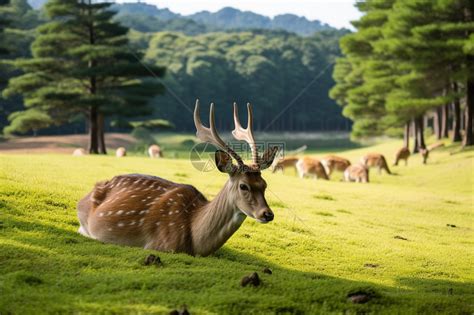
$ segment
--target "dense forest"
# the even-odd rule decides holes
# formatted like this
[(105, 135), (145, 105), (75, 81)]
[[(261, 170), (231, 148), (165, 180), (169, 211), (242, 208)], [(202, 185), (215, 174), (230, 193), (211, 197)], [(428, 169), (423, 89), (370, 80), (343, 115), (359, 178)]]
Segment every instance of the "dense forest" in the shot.
[[(328, 96), (328, 91), (334, 84), (331, 74), (335, 58), (340, 55), (338, 40), (349, 31), (325, 27), (309, 36), (303, 36), (284, 30), (254, 29), (248, 30), (238, 29), (215, 33), (209, 25), (176, 16), (170, 11), (143, 4), (132, 4), (121, 6), (102, 3), (50, 0), (40, 11), (34, 10), (23, 0), (12, 0), (9, 6), (20, 8), (9, 13), (19, 25), (11, 25), (6, 28), (11, 35), (24, 32), (26, 36), (8, 46), (17, 46), (21, 41), (21, 53), (12, 53), (3, 59), (12, 61), (1, 71), (8, 71), (9, 85), (4, 85), (0, 122), (5, 133), (56, 133), (83, 132), (98, 129), (91, 116), (98, 116), (99, 135), (106, 130), (127, 131), (139, 121), (155, 121), (159, 118), (169, 120), (168, 124), (160, 120), (159, 126), (174, 126), (179, 131), (192, 131), (194, 127), (187, 109), (191, 108), (196, 98), (200, 98), (203, 103), (216, 102), (217, 111), (228, 111), (233, 101), (241, 103), (252, 102), (258, 109), (255, 124), (260, 130), (349, 130), (350, 122), (341, 115), (341, 110)], [(121, 94), (133, 78), (149, 88), (146, 93), (127, 99)], [(231, 128), (230, 114), (220, 114), (219, 128)], [(153, 11), (145, 10), (143, 6), (156, 8), (156, 21), (148, 15)], [(105, 29), (90, 29), (90, 21), (95, 21)], [(99, 136), (97, 150), (105, 151), (103, 139)], [(99, 35), (93, 38), (85, 33), (86, 29)], [(121, 62), (113, 72), (110, 65), (117, 65), (113, 61)], [(162, 70), (165, 66), (167, 75), (161, 79)], [(68, 6), (70, 11), (60, 9), (61, 5)], [(67, 19), (77, 20), (73, 26)], [(112, 38), (106, 41), (104, 34)], [(97, 107), (98, 113), (90, 112)], [(156, 32), (161, 26), (164, 31)], [(77, 89), (80, 84), (85, 90)], [(118, 69), (131, 72), (126, 74)], [(166, 88), (164, 92), (159, 82)]]
[[(228, 111), (219, 116), (218, 126), (229, 129), (232, 125), (230, 112), (232, 102), (236, 101), (241, 104), (252, 102), (256, 108), (255, 125), (258, 130), (348, 130), (348, 121), (341, 117), (340, 110), (328, 96), (328, 91), (333, 84), (331, 77), (331, 64), (338, 53), (337, 44), (339, 33), (333, 31), (321, 32), (306, 38), (284, 32), (253, 31), (234, 33), (214, 33), (192, 37), (177, 33), (162, 32), (152, 35), (145, 56), (148, 62), (167, 67), (168, 74), (164, 80), (165, 84), (177, 97), (169, 93), (155, 99), (157, 112), (159, 116), (172, 121), (183, 130), (193, 130), (193, 124), (181, 103), (191, 106), (196, 98), (200, 98), (204, 103), (215, 102), (217, 111)], [(285, 107), (291, 104), (291, 108), (285, 112)]]
[(424, 137), (426, 127), (431, 127), (438, 139), (450, 136), (455, 143), (464, 137), (464, 145), (473, 145), (474, 67), (474, 2), (470, 0), (368, 0), (356, 3), (359, 10), (365, 13), (361, 19), (352, 23), (358, 30), (341, 38), (341, 47), (345, 57), (338, 59), (334, 73), (337, 84), (331, 91), (331, 95), (343, 108), (343, 114), (354, 121), (352, 133), (356, 138), (384, 134), (396, 134), (404, 130), (406, 147), (410, 134), (414, 136), (413, 152), (425, 146)]

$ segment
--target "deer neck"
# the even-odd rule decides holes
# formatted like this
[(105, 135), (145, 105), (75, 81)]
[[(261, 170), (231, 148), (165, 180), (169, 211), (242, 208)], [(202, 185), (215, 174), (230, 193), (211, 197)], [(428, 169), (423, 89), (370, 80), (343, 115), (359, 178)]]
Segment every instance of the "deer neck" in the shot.
[(224, 187), (214, 199), (202, 207), (196, 214), (193, 219), (192, 226), (192, 230), (193, 250), (195, 255), (206, 256), (212, 253), (222, 246), (235, 232), (241, 225), (246, 217), (235, 205), (234, 199), (235, 193), (231, 180), (228, 180)]

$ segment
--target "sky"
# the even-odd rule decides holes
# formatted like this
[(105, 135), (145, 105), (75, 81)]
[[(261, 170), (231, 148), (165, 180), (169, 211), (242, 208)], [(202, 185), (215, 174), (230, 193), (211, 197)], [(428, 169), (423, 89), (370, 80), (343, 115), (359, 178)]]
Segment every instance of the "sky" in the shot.
[[(160, 8), (168, 8), (174, 12), (186, 15), (205, 10), (214, 12), (224, 7), (230, 6), (245, 11), (250, 11), (272, 17), (279, 14), (290, 13), (305, 17), (311, 20), (319, 20), (332, 26), (340, 28), (343, 27), (353, 29), (349, 21), (358, 19), (361, 15), (359, 11), (354, 6), (355, 0), (264, 0), (142, 0), (140, 1), (156, 5)], [(116, 2), (138, 2), (138, 0), (124, 0)]]

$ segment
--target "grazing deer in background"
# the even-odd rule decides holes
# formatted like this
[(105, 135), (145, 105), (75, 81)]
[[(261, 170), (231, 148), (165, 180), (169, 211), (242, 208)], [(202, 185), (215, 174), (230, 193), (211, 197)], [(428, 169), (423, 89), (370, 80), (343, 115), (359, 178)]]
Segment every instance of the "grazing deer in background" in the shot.
[(368, 183), (369, 181), (369, 169), (364, 165), (359, 163), (359, 164), (352, 165), (347, 168), (344, 172), (344, 180), (348, 182), (355, 182)]
[(296, 170), (296, 163), (298, 162), (299, 158), (297, 157), (286, 157), (274, 162), (272, 165), (272, 173), (276, 173), (276, 172), (281, 170), (283, 173), (285, 168), (295, 168)]
[(123, 147), (119, 147), (118, 149), (117, 147), (116, 153), (116, 157), (125, 157), (127, 154), (127, 152), (125, 148)]
[(329, 178), (323, 166), (320, 161), (314, 158), (308, 157), (304, 157), (300, 159), (297, 161), (296, 166), (300, 178), (309, 177), (313, 177), (317, 179), (321, 178), (322, 179), (329, 180)]
[(419, 151), (423, 159), (423, 164), (426, 164), (427, 162), (427, 158), (428, 160), (430, 150), (426, 148), (420, 148), (420, 150)]
[(399, 161), (401, 160), (405, 160), (405, 165), (407, 165), (407, 162), (410, 155), (410, 151), (407, 147), (403, 147), (397, 151), (395, 158), (394, 166), (398, 166)]
[(382, 154), (374, 153), (370, 153), (365, 156), (361, 158), (361, 163), (367, 167), (368, 168), (375, 167), (379, 168), (378, 169), (379, 174), (381, 174), (382, 169), (386, 171), (389, 174), (391, 174), (390, 169), (389, 171), (388, 165), (385, 158)]
[(338, 171), (343, 172), (351, 165), (350, 161), (344, 158), (333, 155), (329, 155), (320, 160), (328, 176), (330, 176), (334, 171)]
[(148, 149), (148, 154), (150, 158), (159, 158), (163, 157), (163, 154), (161, 149), (158, 145), (154, 144), (152, 145), (150, 145)]
[[(220, 138), (215, 127), (214, 104), (210, 107), (209, 129), (203, 125), (199, 117), (199, 104), (197, 100), (194, 115), (194, 121), (197, 131), (196, 135), (202, 141), (210, 143), (219, 148), (215, 155), (215, 162), (218, 170), (229, 175), (229, 178), (213, 201), (208, 201), (197, 189), (190, 185), (176, 183), (157, 177), (137, 174), (117, 176), (108, 181), (98, 183), (78, 204), (78, 215), (80, 222), (79, 232), (84, 235), (105, 242), (171, 252), (182, 252), (192, 255), (208, 256), (222, 246), (241, 225), (247, 215), (264, 224), (274, 219), (274, 215), (265, 198), (266, 183), (261, 175), (261, 171), (269, 167), (272, 163), (278, 148), (268, 148), (261, 156), (258, 154), (252, 126), (253, 118), (251, 105), (247, 104), (248, 112), (248, 124), (246, 129), (242, 128), (238, 118), (237, 106), (234, 102), (234, 118), (235, 128), (232, 133), (235, 139), (245, 141), (250, 145), (252, 156), (252, 163), (248, 165), (244, 164), (243, 159)], [(232, 158), (236, 161), (237, 165), (232, 162)]]
[(83, 156), (87, 154), (85, 150), (82, 148), (78, 148), (74, 150), (72, 154), (74, 156)]

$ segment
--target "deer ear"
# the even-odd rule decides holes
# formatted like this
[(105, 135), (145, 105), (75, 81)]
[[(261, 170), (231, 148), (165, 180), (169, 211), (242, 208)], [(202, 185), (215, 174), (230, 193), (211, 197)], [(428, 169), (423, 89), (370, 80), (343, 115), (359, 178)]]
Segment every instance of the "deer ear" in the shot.
[(231, 174), (235, 172), (236, 168), (236, 167), (237, 166), (233, 165), (231, 156), (226, 152), (221, 150), (217, 150), (215, 154), (215, 161), (216, 165), (220, 172)]
[(259, 161), (259, 169), (262, 170), (263, 170), (271, 166), (276, 155), (279, 150), (279, 148), (275, 146), (274, 147), (270, 147), (266, 149), (261, 158)]

